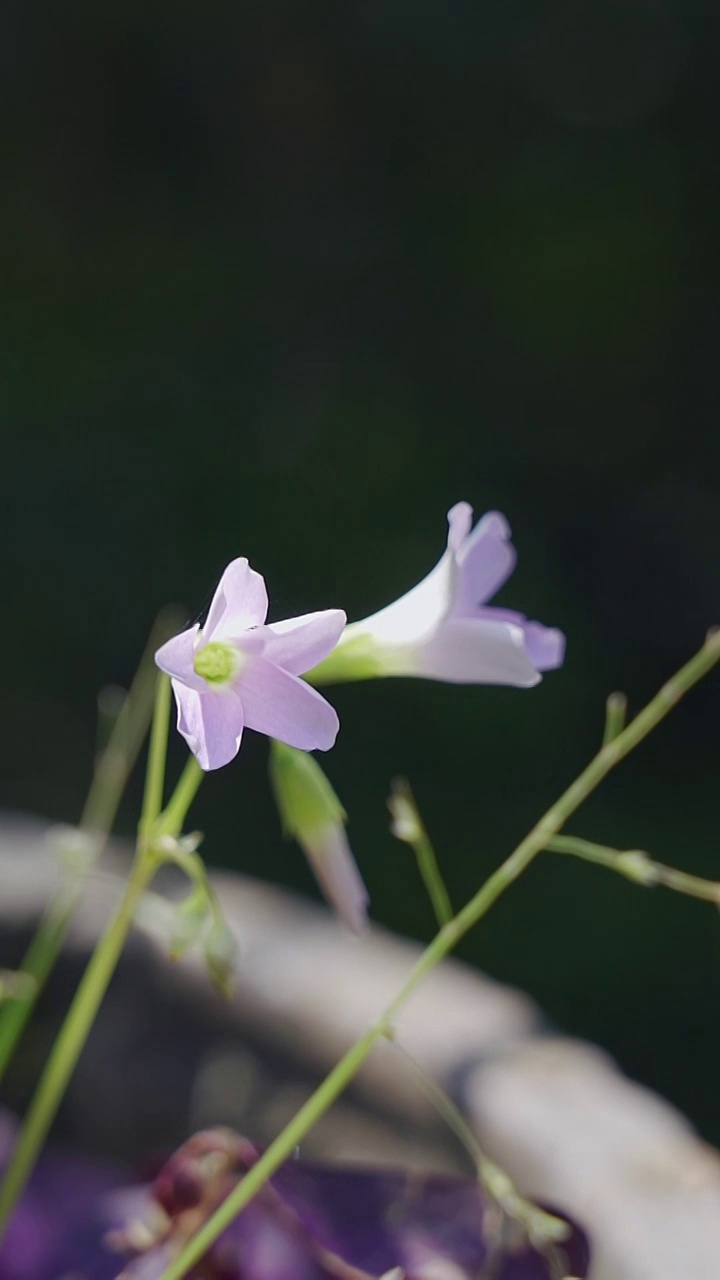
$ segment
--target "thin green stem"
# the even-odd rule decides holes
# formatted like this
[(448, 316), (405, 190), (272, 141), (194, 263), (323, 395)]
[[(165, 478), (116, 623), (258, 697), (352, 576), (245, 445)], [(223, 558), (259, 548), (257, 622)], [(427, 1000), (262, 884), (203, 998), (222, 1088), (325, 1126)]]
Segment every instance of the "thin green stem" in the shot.
[(151, 730), (143, 805), (139, 829), (142, 838), (147, 841), (162, 809), (163, 800), (171, 699), (171, 688), (169, 676), (159, 671), (156, 678), (155, 702)]
[(377, 1042), (387, 1034), (388, 1028), (380, 1020), (366, 1033), (340, 1061), (298, 1113), (235, 1188), (211, 1218), (192, 1238), (177, 1259), (173, 1261), (163, 1274), (162, 1280), (180, 1280), (196, 1262), (200, 1260), (217, 1238), (246, 1206), (282, 1163), (291, 1156), (296, 1146), (350, 1083)]
[(392, 833), (400, 840), (410, 845), (415, 855), (419, 872), (431, 902), (437, 923), (440, 928), (452, 919), (453, 910), (450, 898), (441, 873), (434, 849), (421, 817), (408, 782), (404, 779), (395, 779), (388, 803), (392, 818)]
[(577, 837), (558, 835), (550, 840), (547, 845), (548, 851), (572, 855), (607, 868), (644, 887), (653, 887), (661, 885), (682, 894), (710, 902), (720, 906), (720, 883), (692, 875), (653, 860), (642, 850), (622, 851)]
[(155, 860), (141, 853), (137, 856), (124, 894), (86, 969), (62, 1028), (54, 1044), (23, 1125), (0, 1191), (0, 1240), (3, 1235), (10, 1216), (26, 1185), (55, 1116), (78, 1058), (82, 1050), (119, 958), (137, 906), (155, 871)]
[[(0, 1190), (0, 1240), (4, 1233), (10, 1216), (27, 1183), (83, 1048), (119, 959), (138, 904), (160, 861), (150, 848), (148, 837), (161, 809), (167, 746), (170, 694), (169, 680), (162, 674), (155, 682), (155, 700), (147, 767), (144, 803), (136, 853), (123, 897), (92, 955), (39, 1081), (29, 1109), (24, 1121)], [(59, 923), (61, 928), (67, 927), (64, 916)], [(110, 808), (103, 809), (106, 822)]]
[(89, 866), (102, 852), (114, 823), (125, 787), (149, 728), (155, 683), (154, 654), (157, 648), (177, 627), (177, 613), (170, 609), (161, 611), (154, 624), (134, 678), (97, 764), (78, 826), (81, 833), (92, 837), (92, 853), (75, 872), (68, 872), (58, 895), (43, 915), (21, 965), (21, 970), (33, 980), (26, 995), (9, 1000), (0, 1007), (0, 1080), (2, 1080), (33, 1010), (60, 953), (71, 921), (82, 895)]
[(154, 655), (159, 646), (178, 630), (180, 616), (175, 608), (162, 609), (155, 620), (137, 670), (105, 746), (100, 754), (79, 824), (80, 830), (96, 833), (104, 840), (112, 829), (127, 781), (149, 729), (153, 709), (157, 670), (154, 663)]
[(188, 759), (170, 800), (157, 820), (155, 831), (158, 836), (176, 836), (180, 834), (187, 813), (205, 775), (192, 754)]
[(437, 935), (418, 959), (397, 995), (365, 1035), (349, 1050), (290, 1123), (200, 1230), (191, 1238), (163, 1274), (161, 1280), (182, 1280), (284, 1161), (356, 1075), (377, 1041), (391, 1035), (395, 1017), (416, 986), (457, 944), (519, 876), (609, 772), (645, 738), (681, 699), (720, 659), (720, 633), (710, 635), (702, 649), (662, 688), (655, 697), (611, 743), (607, 743), (500, 867), (490, 877), (470, 901)]
[(433, 1079), (404, 1047), (394, 1040), (392, 1045), (405, 1059), (415, 1074), (424, 1093), (467, 1152), (474, 1166), (478, 1178), (490, 1198), (497, 1203), (504, 1214), (521, 1224), (531, 1232), (534, 1240), (561, 1241), (568, 1237), (570, 1230), (567, 1222), (543, 1210), (520, 1194), (507, 1173), (487, 1156), (459, 1108), (441, 1085)]
[(183, 871), (194, 887), (191, 892), (197, 894), (205, 903), (214, 921), (225, 925), (225, 920), (217, 894), (210, 880), (206, 866), (202, 858), (196, 851), (176, 847), (165, 852), (161, 843), (157, 850), (159, 856), (165, 861), (173, 864)]

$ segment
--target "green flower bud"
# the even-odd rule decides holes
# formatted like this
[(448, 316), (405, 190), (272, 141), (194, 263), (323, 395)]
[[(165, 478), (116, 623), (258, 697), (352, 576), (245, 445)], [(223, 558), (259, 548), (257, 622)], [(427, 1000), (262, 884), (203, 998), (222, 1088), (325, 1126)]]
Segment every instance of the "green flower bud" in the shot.
[(343, 807), (326, 776), (315, 759), (307, 753), (273, 740), (270, 761), (270, 774), (284, 832), (297, 840), (306, 854), (323, 893), (352, 931), (359, 932), (365, 923), (368, 895), (355, 863), (344, 829), (346, 815)]

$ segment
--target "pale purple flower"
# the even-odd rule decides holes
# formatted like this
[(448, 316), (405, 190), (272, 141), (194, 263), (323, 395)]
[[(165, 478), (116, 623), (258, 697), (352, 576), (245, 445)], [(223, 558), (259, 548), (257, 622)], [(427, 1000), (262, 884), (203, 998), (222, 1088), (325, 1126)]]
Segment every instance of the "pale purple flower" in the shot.
[(458, 683), (478, 683), (530, 687), (540, 682), (542, 672), (561, 666), (566, 643), (562, 633), (511, 610), (487, 605), (511, 574), (517, 560), (506, 519), (497, 512), (487, 513), (472, 529), (472, 507), (462, 501), (449, 510), (447, 548), (437, 565), (421, 582), (397, 600), (365, 620), (347, 626), (334, 653), (309, 678), (318, 683), (378, 676), (418, 676)]
[(325, 610), (265, 625), (268, 601), (264, 578), (250, 568), (246, 558), (237, 558), (227, 566), (215, 591), (204, 627), (194, 625), (163, 645), (154, 656), (158, 666), (171, 677), (178, 710), (177, 726), (203, 770), (212, 770), (227, 764), (238, 753), (244, 728), (250, 728), (302, 750), (327, 750), (333, 746), (339, 726), (337, 714), (330, 704), (299, 676), (321, 661), (334, 648), (346, 622), (342, 610)]

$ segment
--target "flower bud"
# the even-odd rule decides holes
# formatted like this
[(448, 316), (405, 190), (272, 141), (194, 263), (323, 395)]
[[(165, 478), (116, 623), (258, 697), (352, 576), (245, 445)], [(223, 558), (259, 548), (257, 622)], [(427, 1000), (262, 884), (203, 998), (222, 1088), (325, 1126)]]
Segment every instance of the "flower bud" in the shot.
[(316, 878), (326, 898), (353, 932), (360, 932), (365, 923), (368, 900), (367, 892), (359, 873), (345, 833), (346, 814), (328, 779), (314, 758), (310, 755), (274, 740), (270, 760), (270, 774), (284, 831), (298, 841), (307, 856)]
[(234, 933), (224, 920), (217, 917), (204, 940), (204, 950), (205, 960), (212, 980), (221, 993), (227, 996), (231, 995), (238, 964), (238, 945)]

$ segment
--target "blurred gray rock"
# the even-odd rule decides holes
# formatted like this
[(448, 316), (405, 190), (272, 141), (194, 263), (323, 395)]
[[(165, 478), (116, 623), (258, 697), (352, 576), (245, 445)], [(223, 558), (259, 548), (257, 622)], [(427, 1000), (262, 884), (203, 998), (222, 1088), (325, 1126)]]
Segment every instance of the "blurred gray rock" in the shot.
[[(467, 1158), (441, 1122), (406, 1054), (459, 1101), (486, 1152), (506, 1169), (523, 1192), (564, 1207), (588, 1228), (595, 1243), (594, 1280), (717, 1280), (720, 1275), (720, 1160), (672, 1106), (622, 1076), (607, 1055), (592, 1046), (547, 1033), (531, 999), (450, 960), (420, 985), (396, 1023), (398, 1047), (380, 1044), (351, 1090), (307, 1139), (306, 1152), (335, 1158), (466, 1169)], [(169, 875), (149, 897), (72, 1083), (58, 1128), (80, 1146), (135, 1165), (167, 1151), (200, 1126), (225, 1122), (263, 1143), (272, 1137), (395, 993), (417, 957), (418, 947), (373, 927), (362, 939), (349, 936), (328, 913), (281, 890), (237, 876), (217, 873), (213, 880), (241, 948), (236, 993), (228, 1002), (211, 990), (201, 958), (192, 955), (175, 965), (166, 960), (170, 898), (185, 891), (181, 880)], [(118, 894), (128, 853), (116, 848), (90, 876), (66, 952), (14, 1062), (3, 1099), (18, 1110), (24, 1105), (84, 962)], [(6, 817), (0, 827), (0, 919), (1, 965), (13, 967), (57, 881), (56, 859), (42, 822)]]

